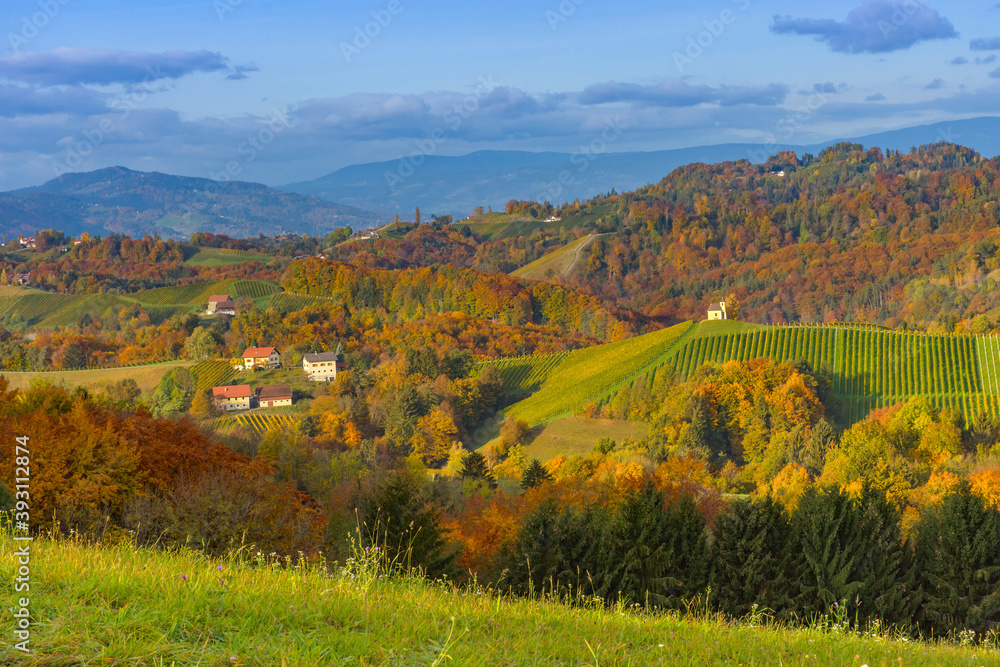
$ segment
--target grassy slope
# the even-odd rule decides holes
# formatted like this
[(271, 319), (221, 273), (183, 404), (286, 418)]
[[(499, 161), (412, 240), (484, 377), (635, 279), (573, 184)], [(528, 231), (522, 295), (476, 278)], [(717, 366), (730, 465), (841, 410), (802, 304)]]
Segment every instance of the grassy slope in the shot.
[(589, 234), (547, 254), (540, 258), (514, 271), (510, 275), (521, 278), (539, 280), (548, 280), (548, 270), (552, 271), (554, 275), (565, 276), (570, 272), (577, 258), (577, 252), (587, 247), (594, 238), (594, 234)]
[[(215, 561), (190, 553), (156, 553), (124, 547), (94, 547), (38, 540), (31, 546), (32, 655), (15, 652), (9, 635), (0, 646), (0, 661), (14, 665), (90, 664), (287, 666), (338, 665), (648, 665), (997, 665), (1000, 657), (980, 649), (907, 642), (813, 629), (795, 630), (683, 618), (676, 614), (644, 614), (622, 609), (572, 608), (550, 601), (534, 601), (460, 592), (414, 578), (370, 580), (362, 568), (353, 579), (338, 571), (330, 575), (317, 568), (295, 569), (254, 566), (233, 557)], [(0, 544), (4, 574), (2, 625), (12, 627), (14, 543), (6, 534)]]
[(642, 423), (604, 419), (589, 419), (579, 416), (572, 416), (546, 423), (532, 430), (530, 443), (524, 447), (525, 456), (528, 460), (535, 458), (545, 462), (559, 455), (569, 456), (577, 454), (589, 454), (599, 440), (606, 437), (614, 440), (620, 444), (626, 438), (637, 440), (648, 434), (648, 426)]
[(538, 392), (508, 408), (505, 412), (532, 425), (536, 425), (580, 406), (617, 383), (625, 380), (652, 363), (668, 349), (672, 343), (690, 327), (688, 322), (673, 327), (626, 340), (573, 351), (566, 358), (548, 377)]
[(96, 388), (106, 383), (128, 378), (134, 379), (142, 390), (147, 390), (156, 386), (164, 374), (177, 366), (191, 367), (195, 362), (182, 361), (143, 366), (74, 371), (36, 372), (1, 372), (13, 388), (27, 388), (33, 379), (40, 378), (54, 384), (64, 383), (70, 387), (81, 386), (90, 389)]

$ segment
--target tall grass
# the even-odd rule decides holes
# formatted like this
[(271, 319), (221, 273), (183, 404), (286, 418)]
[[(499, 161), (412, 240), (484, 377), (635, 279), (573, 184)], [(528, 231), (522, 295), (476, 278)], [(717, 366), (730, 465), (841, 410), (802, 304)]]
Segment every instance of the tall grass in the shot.
[[(345, 564), (328, 566), (319, 559), (282, 558), (243, 546), (216, 560), (187, 549), (165, 551), (135, 546), (125, 533), (98, 545), (78, 538), (38, 539), (32, 544), (31, 566), (32, 654), (20, 654), (6, 637), (0, 652), (0, 660), (11, 665), (113, 664), (146, 665), (558, 665), (805, 665), (1000, 665), (995, 647), (912, 642), (875, 628), (856, 633), (834, 612), (816, 619), (810, 628), (793, 629), (774, 622), (761, 610), (736, 623), (712, 614), (697, 603), (680, 612), (649, 612), (623, 602), (607, 607), (599, 600), (579, 600), (570, 605), (539, 593), (535, 599), (513, 598), (474, 584), (460, 589), (445, 581), (430, 582), (393, 565), (377, 551), (357, 548)], [(3, 626), (12, 627), (14, 544), (8, 531), (0, 539), (4, 579)]]

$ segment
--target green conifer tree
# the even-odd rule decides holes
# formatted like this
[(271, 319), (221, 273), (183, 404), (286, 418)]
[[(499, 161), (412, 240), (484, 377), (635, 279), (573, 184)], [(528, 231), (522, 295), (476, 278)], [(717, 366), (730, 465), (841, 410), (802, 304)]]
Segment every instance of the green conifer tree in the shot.
[(971, 629), (980, 634), (990, 629), (996, 629), (1000, 623), (1000, 512), (988, 506), (966, 486), (944, 499), (940, 507), (927, 510), (919, 523), (915, 545), (915, 557), (923, 601), (920, 623), (923, 632), (939, 636)]
[(640, 491), (629, 496), (619, 507), (611, 519), (599, 569), (600, 579), (600, 596), (610, 603), (622, 598), (630, 602), (656, 606), (667, 606), (671, 594), (682, 586), (682, 581), (671, 576), (673, 569), (672, 554), (668, 542), (670, 522), (663, 505), (663, 496), (648, 480)]
[(521, 484), (521, 488), (526, 490), (540, 485), (547, 481), (551, 481), (552, 477), (542, 464), (538, 459), (532, 459), (522, 476)]
[(769, 497), (746, 502), (736, 502), (716, 519), (710, 560), (711, 566), (710, 580), (715, 608), (737, 619), (750, 614), (755, 604), (762, 609), (768, 609), (780, 616), (788, 609), (791, 590), (789, 571), (791, 556), (788, 550), (791, 529), (788, 516), (781, 505)]

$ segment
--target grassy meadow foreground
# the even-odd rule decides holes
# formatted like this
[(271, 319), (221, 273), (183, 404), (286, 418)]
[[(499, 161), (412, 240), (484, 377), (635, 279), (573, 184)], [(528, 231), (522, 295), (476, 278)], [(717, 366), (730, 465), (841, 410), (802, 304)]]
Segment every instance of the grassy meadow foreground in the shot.
[[(416, 576), (386, 577), (384, 564), (363, 555), (331, 570), (316, 565), (290, 566), (246, 550), (216, 560), (190, 551), (161, 552), (132, 546), (93, 546), (76, 541), (39, 539), (32, 545), (32, 654), (15, 651), (8, 640), (0, 651), (4, 665), (116, 664), (147, 665), (501, 665), (991, 665), (1000, 664), (997, 648), (905, 641), (875, 633), (865, 635), (843, 629), (843, 618), (821, 617), (811, 628), (792, 630), (756, 617), (736, 623), (698, 613), (659, 613), (585, 603), (574, 607), (554, 601), (511, 598), (480, 589), (454, 589), (451, 584), (427, 581)], [(13, 542), (7, 535), (0, 545), (4, 574), (3, 626), (10, 627), (14, 563)]]

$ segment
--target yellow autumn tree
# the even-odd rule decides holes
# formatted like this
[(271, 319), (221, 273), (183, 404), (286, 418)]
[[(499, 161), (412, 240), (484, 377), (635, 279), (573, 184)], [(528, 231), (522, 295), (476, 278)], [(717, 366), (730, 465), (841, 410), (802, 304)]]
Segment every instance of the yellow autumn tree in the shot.
[(412, 455), (420, 457), (428, 465), (448, 458), (451, 449), (456, 440), (458, 430), (452, 418), (442, 410), (440, 406), (418, 420), (414, 434), (410, 441)]
[(980, 496), (988, 504), (1000, 510), (1000, 469), (994, 467), (980, 470), (972, 474), (969, 479), (972, 492)]
[(810, 481), (809, 474), (803, 466), (791, 462), (782, 469), (771, 483), (771, 492), (774, 498), (779, 502), (789, 511), (794, 510), (799, 500), (808, 488)]

